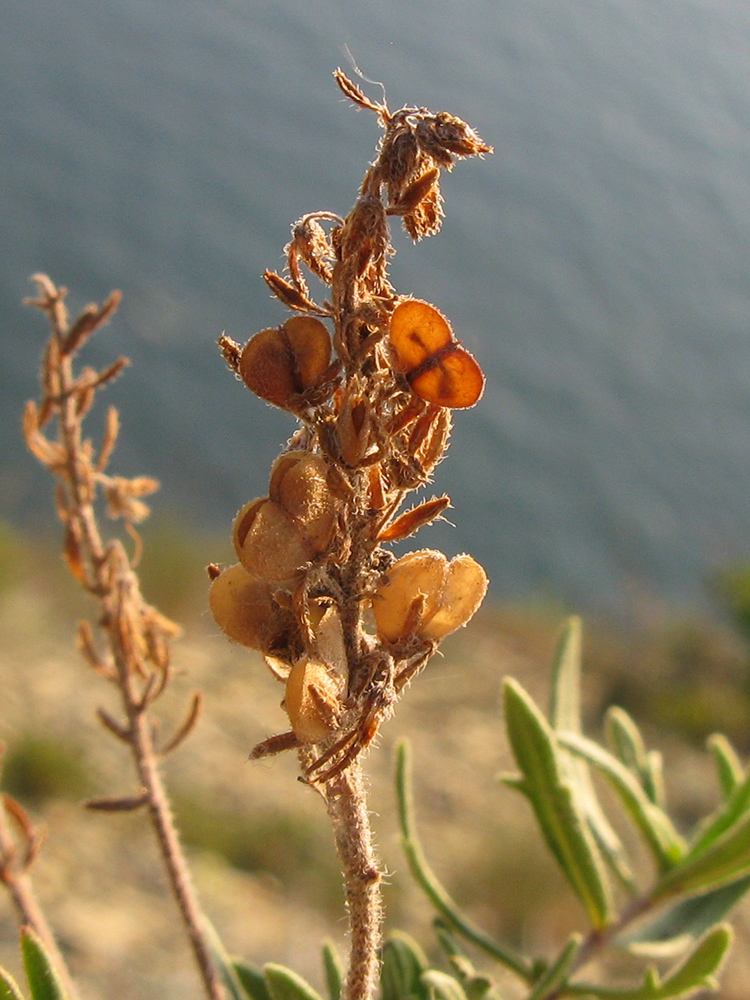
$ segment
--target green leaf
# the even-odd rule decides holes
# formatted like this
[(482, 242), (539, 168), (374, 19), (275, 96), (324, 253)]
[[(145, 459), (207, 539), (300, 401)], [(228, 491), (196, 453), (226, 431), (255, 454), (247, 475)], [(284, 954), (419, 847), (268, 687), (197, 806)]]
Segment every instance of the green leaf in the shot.
[(701, 825), (688, 850), (688, 857), (695, 857), (706, 851), (731, 828), (750, 814), (750, 771), (741, 782), (736, 786), (731, 794), (722, 807), (711, 816)]
[(613, 755), (593, 741), (573, 733), (559, 733), (558, 738), (560, 745), (583, 757), (607, 779), (621, 799), (627, 811), (643, 835), (654, 856), (658, 866), (662, 871), (668, 869), (682, 858), (685, 853), (685, 844), (666, 813), (650, 799), (634, 775)]
[(569, 995), (606, 1000), (677, 1000), (688, 996), (700, 989), (714, 989), (718, 986), (715, 978), (732, 940), (731, 929), (726, 925), (720, 925), (705, 936), (685, 960), (662, 980), (654, 968), (649, 968), (640, 986), (622, 989), (613, 989), (580, 983), (576, 984), (574, 990), (569, 990)]
[(578, 934), (573, 934), (557, 958), (535, 984), (527, 1000), (543, 1000), (551, 994), (561, 992), (560, 988), (564, 986), (572, 968), (582, 942), (582, 936)]
[(247, 994), (242, 985), (237, 971), (236, 964), (229, 956), (218, 933), (211, 922), (202, 914), (203, 930), (217, 974), (228, 995), (229, 1000), (247, 1000)]
[(291, 970), (283, 966), (270, 963), (263, 966), (264, 972), (272, 1000), (322, 1000), (319, 994), (300, 976)]
[(428, 966), (426, 957), (417, 943), (407, 935), (395, 930), (385, 942), (382, 951), (381, 981), (381, 1000), (407, 1000), (414, 997), (426, 998), (426, 992), (421, 981), (421, 976)]
[(750, 874), (710, 892), (681, 901), (643, 927), (617, 937), (616, 943), (638, 954), (653, 957), (667, 957), (683, 951), (692, 942), (697, 941), (706, 931), (720, 923), (750, 888)]
[(35, 932), (28, 927), (23, 927), (21, 934), (21, 948), (24, 966), (30, 987), (31, 1000), (70, 1000), (64, 987), (62, 981), (40, 939)]
[(714, 757), (717, 769), (720, 788), (725, 800), (729, 799), (744, 779), (744, 772), (738, 756), (728, 739), (723, 734), (717, 733), (710, 736), (707, 741), (707, 747)]
[(23, 995), (13, 977), (4, 969), (0, 968), (0, 1000), (25, 1000)]
[(570, 785), (565, 779), (555, 736), (545, 718), (520, 685), (512, 678), (505, 681), (505, 713), (507, 730), (516, 761), (526, 780), (527, 792), (546, 842), (585, 908), (593, 925), (599, 927), (605, 926), (610, 917), (610, 898), (601, 856), (575, 801)]
[(532, 972), (530, 963), (518, 954), (492, 940), (462, 915), (454, 902), (431, 870), (426, 860), (416, 832), (413, 815), (414, 811), (410, 775), (410, 761), (408, 741), (402, 740), (396, 746), (396, 786), (402, 847), (413, 876), (439, 914), (460, 934), (468, 941), (514, 972), (527, 983), (532, 981)]
[(339, 1000), (341, 992), (343, 977), (343, 967), (339, 955), (333, 942), (329, 940), (324, 942), (322, 949), (322, 956), (326, 982), (330, 1000)]
[(617, 706), (613, 706), (607, 712), (605, 723), (605, 731), (607, 739), (614, 753), (624, 766), (628, 768), (640, 781), (647, 770), (647, 756), (644, 742), (640, 732), (635, 722), (629, 714)]
[(467, 996), (459, 982), (449, 975), (437, 970), (430, 970), (423, 973), (422, 982), (428, 989), (429, 995), (437, 1000), (467, 1000)]
[(435, 919), (434, 927), (439, 944), (445, 953), (457, 979), (461, 984), (469, 1000), (482, 1000), (491, 990), (495, 991), (495, 985), (489, 977), (477, 971), (460, 946), (452, 932), (440, 919)]
[(652, 901), (658, 902), (671, 896), (700, 894), (734, 881), (750, 873), (750, 815), (748, 815), (711, 844), (703, 853), (686, 857), (683, 861), (661, 877), (652, 895)]
[[(632, 888), (633, 878), (621, 841), (606, 816), (600, 804), (586, 763), (567, 752), (561, 752), (559, 759), (563, 775), (569, 783), (578, 807), (586, 822), (602, 855), (614, 873), (627, 888)], [(581, 620), (573, 616), (568, 622), (561, 636), (553, 665), (549, 718), (554, 731), (582, 732), (580, 704), (581, 669)]]
[(235, 974), (249, 1000), (271, 1000), (271, 996), (262, 970), (258, 967), (239, 960), (232, 960), (232, 966)]

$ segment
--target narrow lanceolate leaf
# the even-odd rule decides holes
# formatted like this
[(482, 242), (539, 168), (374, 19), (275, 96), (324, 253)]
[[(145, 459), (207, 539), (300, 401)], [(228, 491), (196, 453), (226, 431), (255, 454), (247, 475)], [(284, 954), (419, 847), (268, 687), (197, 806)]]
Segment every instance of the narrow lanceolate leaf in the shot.
[[(632, 888), (632, 874), (621, 841), (606, 816), (600, 804), (586, 762), (562, 751), (560, 757), (563, 774), (569, 783), (578, 806), (586, 821), (600, 851), (612, 870), (624, 885)], [(580, 703), (581, 669), (581, 623), (579, 618), (573, 617), (568, 622), (560, 639), (553, 667), (549, 718), (553, 729), (557, 731), (565, 730), (577, 733), (582, 731)]]
[(728, 739), (722, 734), (717, 733), (709, 737), (707, 741), (707, 746), (714, 758), (717, 768), (719, 783), (724, 799), (728, 800), (735, 790), (744, 781), (744, 772), (738, 756)]
[(422, 975), (422, 982), (428, 991), (428, 995), (436, 1000), (467, 1000), (466, 994), (460, 983), (449, 975), (437, 970), (429, 970)]
[(343, 967), (337, 951), (332, 941), (325, 941), (322, 947), (322, 954), (326, 983), (330, 1000), (339, 1000), (341, 992), (343, 977)]
[(271, 1000), (270, 993), (261, 969), (243, 961), (235, 960), (232, 963), (235, 974), (248, 1000)]
[(407, 935), (401, 932), (393, 932), (383, 946), (381, 974), (381, 1000), (409, 1000), (420, 997), (427, 999), (427, 992), (421, 981), (422, 974), (428, 967), (427, 959), (419, 946)]
[(688, 857), (660, 878), (652, 895), (653, 900), (657, 901), (674, 896), (699, 894), (729, 883), (750, 874), (750, 816), (749, 814), (715, 841), (702, 853)]
[(29, 927), (24, 927), (21, 934), (21, 948), (24, 967), (29, 984), (31, 1000), (69, 1000), (68, 995), (57, 972), (54, 967), (50, 958), (39, 937)]
[(718, 985), (715, 978), (731, 942), (731, 929), (726, 925), (720, 925), (705, 936), (689, 956), (662, 980), (655, 968), (649, 968), (641, 985), (623, 989), (612, 989), (580, 983), (576, 984), (573, 995), (601, 1000), (678, 1000), (689, 996), (702, 989), (714, 990)]
[(614, 706), (609, 709), (606, 716), (605, 729), (607, 739), (615, 755), (637, 778), (641, 779), (647, 769), (647, 758), (645, 745), (638, 727), (630, 715), (621, 708)]
[[(228, 1000), (247, 1000), (247, 994), (241, 985), (240, 980), (233, 961), (230, 957), (217, 931), (208, 919), (203, 916), (203, 929), (217, 974), (227, 994)], [(256, 1000), (263, 1000), (263, 998), (256, 998)]]
[(560, 745), (582, 757), (598, 770), (611, 784), (650, 848), (660, 870), (665, 871), (678, 862), (685, 853), (685, 844), (666, 813), (652, 802), (632, 772), (613, 755), (593, 741), (574, 733), (559, 733), (558, 738)]
[(688, 856), (693, 857), (701, 854), (708, 850), (714, 842), (725, 834), (730, 828), (750, 814), (750, 771), (740, 783), (736, 786), (724, 805), (705, 822), (700, 827), (689, 848)]
[(579, 950), (583, 937), (579, 934), (573, 934), (558, 957), (536, 983), (527, 1000), (543, 1000), (547, 997), (558, 992), (565, 984)]
[(269, 963), (264, 966), (264, 973), (272, 1000), (322, 1000), (319, 994), (300, 976), (291, 970), (283, 966)]
[(656, 958), (665, 958), (683, 953), (686, 947), (698, 940), (710, 929), (720, 923), (747, 892), (750, 888), (750, 874), (724, 886), (701, 895), (682, 900), (645, 926), (617, 937), (616, 943), (636, 954)]
[(402, 740), (397, 746), (396, 759), (396, 785), (402, 846), (413, 876), (437, 911), (455, 931), (468, 941), (514, 972), (526, 982), (531, 982), (533, 977), (531, 963), (509, 948), (501, 945), (490, 938), (463, 916), (455, 903), (429, 867), (416, 832), (410, 775), (409, 744)]
[(23, 995), (13, 977), (4, 969), (0, 968), (0, 1000), (25, 1000)]
[(505, 681), (505, 713), (507, 730), (516, 761), (526, 780), (526, 793), (533, 807), (543, 835), (565, 875), (584, 906), (594, 927), (603, 927), (610, 918), (610, 896), (601, 856), (565, 777), (555, 734), (540, 711), (520, 685), (511, 678)]

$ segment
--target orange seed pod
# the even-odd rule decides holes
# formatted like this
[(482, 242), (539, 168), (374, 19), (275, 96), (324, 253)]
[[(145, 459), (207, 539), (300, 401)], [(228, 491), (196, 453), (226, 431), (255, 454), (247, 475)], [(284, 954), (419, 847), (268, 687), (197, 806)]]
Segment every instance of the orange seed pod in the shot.
[(447, 319), (432, 305), (422, 300), (408, 299), (398, 304), (391, 317), (390, 340), (398, 367), (406, 377), (414, 393), (426, 401), (448, 408), (464, 408), (474, 406), (483, 393), (485, 379), (480, 367), (474, 358), (455, 338)]

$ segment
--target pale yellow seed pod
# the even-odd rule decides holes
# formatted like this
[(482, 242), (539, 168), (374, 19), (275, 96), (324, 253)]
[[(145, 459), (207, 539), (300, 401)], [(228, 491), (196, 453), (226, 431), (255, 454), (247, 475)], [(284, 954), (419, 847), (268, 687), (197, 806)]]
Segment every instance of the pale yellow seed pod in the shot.
[(387, 573), (387, 583), (378, 590), (373, 600), (373, 609), (378, 634), (386, 641), (393, 644), (413, 638), (436, 642), (465, 624), (478, 609), (486, 593), (488, 582), (484, 569), (469, 555), (456, 556), (450, 563), (442, 553), (432, 550), (422, 550), (408, 555), (396, 561)]
[(407, 555), (396, 561), (387, 573), (387, 582), (377, 592), (373, 600), (373, 610), (378, 634), (388, 642), (394, 643), (415, 633), (422, 622), (432, 617), (438, 606), (437, 602), (443, 585), (447, 562), (443, 553), (433, 550), (421, 550)]
[(420, 631), (421, 638), (437, 641), (467, 623), (479, 608), (486, 594), (488, 583), (487, 575), (481, 565), (469, 555), (461, 554), (450, 561), (438, 603), (438, 609), (432, 617), (424, 623)]
[(294, 617), (290, 611), (280, 608), (272, 599), (273, 588), (265, 582), (250, 576), (241, 564), (236, 564), (225, 569), (212, 581), (209, 591), (209, 606), (215, 621), (230, 639), (250, 648), (282, 657), (299, 631)]
[(277, 459), (272, 469), (269, 487), (270, 498), (280, 504), (295, 522), (301, 525), (313, 551), (317, 553), (323, 551), (331, 541), (334, 531), (338, 504), (329, 487), (327, 480), (327, 465), (321, 457), (302, 451), (285, 453)]
[(304, 743), (318, 743), (328, 738), (337, 729), (340, 706), (339, 694), (341, 690), (340, 682), (333, 677), (325, 665), (314, 660), (302, 659), (294, 665), (287, 680), (284, 706), (289, 716), (292, 729), (299, 740)]

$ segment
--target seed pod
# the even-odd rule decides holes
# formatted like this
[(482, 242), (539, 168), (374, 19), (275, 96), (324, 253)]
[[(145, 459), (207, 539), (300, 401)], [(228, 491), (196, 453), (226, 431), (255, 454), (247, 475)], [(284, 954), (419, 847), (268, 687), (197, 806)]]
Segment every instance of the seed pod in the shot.
[(401, 644), (413, 638), (436, 642), (466, 623), (478, 609), (485, 595), (488, 581), (484, 569), (469, 555), (456, 556), (450, 563), (442, 553), (432, 550), (422, 550), (407, 555), (396, 561), (388, 571), (386, 583), (378, 590), (373, 601), (373, 608), (378, 634), (390, 644)]
[(391, 317), (389, 333), (397, 367), (405, 376), (415, 394), (428, 402), (451, 408), (464, 408), (473, 406), (481, 397), (484, 387), (484, 376), (476, 360), (455, 338), (447, 319), (433, 306), (421, 300), (407, 299), (398, 304)]
[(302, 659), (294, 665), (287, 680), (284, 706), (289, 716), (293, 731), (301, 743), (318, 743), (329, 737), (337, 729), (340, 706), (341, 683), (334, 678), (324, 664), (314, 660)]
[(212, 581), (209, 591), (209, 606), (215, 621), (229, 638), (243, 645), (275, 656), (289, 663), (294, 654), (291, 650), (299, 645), (299, 630), (294, 617), (289, 611), (279, 607), (272, 599), (272, 586), (249, 575), (242, 565), (236, 564), (225, 569)]
[(293, 316), (280, 327), (263, 330), (248, 341), (242, 350), (239, 361), (239, 374), (247, 386), (260, 397), (283, 409), (296, 409), (301, 401), (299, 397), (322, 382), (331, 362), (331, 338), (322, 321), (306, 316)]
[(335, 526), (338, 503), (328, 485), (328, 467), (323, 459), (308, 452), (297, 451), (286, 453), (277, 459), (272, 469), (269, 487), (270, 500), (277, 502), (302, 530), (307, 544), (315, 555), (323, 551), (330, 543)]
[(239, 558), (248, 573), (262, 580), (271, 581), (289, 581), (315, 554), (307, 543), (303, 532), (281, 505), (267, 498), (260, 498), (243, 508), (235, 522), (235, 536)]

